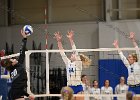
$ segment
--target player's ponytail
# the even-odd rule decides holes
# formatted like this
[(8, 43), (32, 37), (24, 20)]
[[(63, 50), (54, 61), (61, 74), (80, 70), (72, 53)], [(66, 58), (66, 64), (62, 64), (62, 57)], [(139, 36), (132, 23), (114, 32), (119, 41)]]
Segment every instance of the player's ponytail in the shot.
[(90, 59), (86, 56), (84, 54), (80, 54), (80, 58), (84, 67), (89, 67), (91, 64), (91, 59)]

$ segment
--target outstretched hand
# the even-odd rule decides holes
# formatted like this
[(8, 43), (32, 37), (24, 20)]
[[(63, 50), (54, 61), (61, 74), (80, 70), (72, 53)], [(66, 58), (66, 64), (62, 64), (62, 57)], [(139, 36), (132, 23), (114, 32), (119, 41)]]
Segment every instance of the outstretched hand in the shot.
[(74, 33), (75, 32), (71, 30), (67, 32), (67, 37), (72, 40), (73, 40)]
[(21, 28), (21, 35), (24, 37), (22, 38), (27, 38), (27, 36), (23, 30)]
[(129, 38), (133, 40), (135, 39), (135, 33), (134, 32), (130, 32), (130, 34)]
[(118, 40), (114, 40), (113, 44), (115, 48), (119, 48), (118, 44)]
[(54, 38), (58, 41), (56, 42), (61, 42), (62, 38), (62, 34), (61, 36), (60, 32), (55, 32), (54, 34)]

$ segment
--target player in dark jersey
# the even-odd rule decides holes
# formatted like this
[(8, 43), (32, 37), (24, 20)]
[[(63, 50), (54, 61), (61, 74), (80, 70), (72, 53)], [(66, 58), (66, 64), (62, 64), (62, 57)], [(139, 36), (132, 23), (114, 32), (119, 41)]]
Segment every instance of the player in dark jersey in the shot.
[(11, 88), (8, 94), (9, 98), (12, 100), (25, 100), (24, 97), (25, 96), (29, 97), (30, 100), (34, 100), (34, 96), (33, 95), (29, 95), (25, 90), (27, 87), (27, 74), (24, 66), (24, 62), (25, 56), (26, 46), (27, 38), (24, 32), (21, 29), (21, 34), (23, 37), (21, 46), (20, 51), (20, 55), (18, 59), (13, 58), (7, 59), (1, 61), (1, 65), (5, 68), (10, 72), (10, 76), (12, 80)]

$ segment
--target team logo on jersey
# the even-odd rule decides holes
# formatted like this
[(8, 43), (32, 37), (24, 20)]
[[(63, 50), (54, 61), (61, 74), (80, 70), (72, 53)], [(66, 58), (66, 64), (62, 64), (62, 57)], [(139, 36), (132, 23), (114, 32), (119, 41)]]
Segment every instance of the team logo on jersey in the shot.
[(11, 78), (13, 79), (17, 74), (17, 70), (15, 68), (12, 73), (11, 71)]
[(110, 91), (104, 91), (105, 94), (110, 94)]

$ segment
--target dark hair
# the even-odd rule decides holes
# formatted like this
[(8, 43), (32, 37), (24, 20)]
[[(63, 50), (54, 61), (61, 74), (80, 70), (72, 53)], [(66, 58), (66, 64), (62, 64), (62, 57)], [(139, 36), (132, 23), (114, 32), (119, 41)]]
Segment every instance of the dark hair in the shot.
[(104, 79), (104, 84), (105, 86), (105, 82), (108, 81), (109, 81), (109, 87), (110, 85), (110, 81), (111, 80), (107, 79), (105, 81)]
[(95, 81), (99, 82), (97, 80), (93, 80), (93, 84)]
[(12, 61), (11, 63), (10, 59), (5, 59), (1, 61), (1, 66), (5, 68), (5, 69), (9, 71), (10, 70), (10, 66), (12, 66)]
[(84, 74), (81, 76), (81, 80), (82, 82), (82, 78), (86, 76), (88, 76)]
[(93, 80), (93, 86), (94, 88), (94, 83), (95, 81), (98, 82), (97, 80)]

